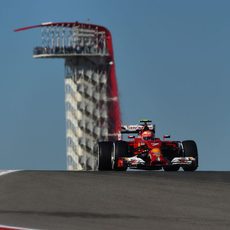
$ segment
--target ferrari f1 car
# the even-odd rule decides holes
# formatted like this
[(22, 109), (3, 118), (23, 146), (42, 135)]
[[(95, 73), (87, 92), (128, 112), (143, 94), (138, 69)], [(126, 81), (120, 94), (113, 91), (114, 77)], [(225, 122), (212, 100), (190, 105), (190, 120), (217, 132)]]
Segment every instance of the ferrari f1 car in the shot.
[(121, 134), (132, 134), (132, 136), (128, 136), (131, 141), (119, 140), (114, 142), (108, 141), (98, 142), (98, 170), (119, 170), (124, 171), (128, 168), (134, 169), (155, 170), (163, 169), (166, 171), (178, 171), (182, 167), (184, 171), (195, 171), (198, 167), (198, 154), (196, 142), (192, 140), (176, 141), (167, 140), (171, 136), (164, 136), (163, 140), (155, 137), (155, 125), (152, 125), (150, 120), (142, 120), (139, 125), (134, 125), (122, 126)]

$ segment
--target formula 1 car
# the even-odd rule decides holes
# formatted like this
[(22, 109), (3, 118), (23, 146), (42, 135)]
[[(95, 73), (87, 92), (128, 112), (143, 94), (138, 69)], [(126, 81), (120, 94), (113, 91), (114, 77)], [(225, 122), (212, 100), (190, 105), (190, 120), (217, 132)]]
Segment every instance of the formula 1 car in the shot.
[(166, 171), (178, 171), (182, 167), (184, 171), (195, 171), (198, 167), (198, 152), (196, 143), (193, 140), (177, 141), (166, 140), (171, 136), (164, 136), (163, 140), (155, 137), (155, 125), (152, 125), (150, 120), (141, 120), (139, 125), (134, 125), (122, 126), (121, 134), (136, 134), (136, 136), (127, 136), (131, 139), (130, 141), (120, 140), (114, 142), (110, 141), (98, 142), (98, 170), (117, 170), (124, 171), (128, 168), (134, 169), (155, 170), (159, 170), (163, 168)]

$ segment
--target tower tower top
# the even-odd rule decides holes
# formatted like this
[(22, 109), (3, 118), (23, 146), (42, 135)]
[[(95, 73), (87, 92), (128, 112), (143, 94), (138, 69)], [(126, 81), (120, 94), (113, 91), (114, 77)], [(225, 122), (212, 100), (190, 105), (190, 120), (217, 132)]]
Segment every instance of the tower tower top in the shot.
[(75, 27), (79, 27), (87, 29), (87, 28), (98, 29), (98, 31), (105, 31), (110, 34), (110, 32), (106, 27), (99, 25), (92, 24), (86, 23), (82, 23), (75, 21), (77, 22), (46, 22), (36, 25), (35, 25), (24, 27), (19, 28), (14, 30), (16, 32), (18, 32), (31, 29), (43, 27), (65, 27), (70, 28)]

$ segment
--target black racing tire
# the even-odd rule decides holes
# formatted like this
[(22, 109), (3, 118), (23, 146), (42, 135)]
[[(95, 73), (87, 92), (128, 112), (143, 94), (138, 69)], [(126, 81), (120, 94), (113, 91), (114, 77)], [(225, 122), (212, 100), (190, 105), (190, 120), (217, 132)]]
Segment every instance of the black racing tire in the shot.
[(130, 156), (129, 152), (128, 143), (125, 141), (116, 141), (115, 144), (115, 163), (114, 167), (116, 170), (125, 171), (127, 170), (127, 165), (123, 165), (125, 166), (122, 168), (118, 168), (117, 166), (117, 162), (119, 158), (124, 157), (128, 157)]
[(183, 168), (184, 171), (195, 171), (198, 167), (198, 153), (197, 146), (195, 142), (196, 141), (190, 140), (185, 140), (187, 141), (183, 141), (182, 143), (184, 151), (184, 157), (194, 157), (196, 159), (195, 162), (194, 162), (190, 165), (184, 165)]
[(98, 170), (101, 171), (106, 171), (113, 170), (114, 168), (114, 159), (113, 155), (114, 151), (114, 146), (113, 142), (109, 142), (110, 141), (106, 142), (99, 142), (98, 145)]
[(128, 142), (124, 141), (116, 141), (115, 144), (115, 153), (116, 157), (130, 157)]
[(180, 167), (179, 165), (166, 165), (168, 166), (163, 166), (164, 171), (177, 171), (181, 168)]

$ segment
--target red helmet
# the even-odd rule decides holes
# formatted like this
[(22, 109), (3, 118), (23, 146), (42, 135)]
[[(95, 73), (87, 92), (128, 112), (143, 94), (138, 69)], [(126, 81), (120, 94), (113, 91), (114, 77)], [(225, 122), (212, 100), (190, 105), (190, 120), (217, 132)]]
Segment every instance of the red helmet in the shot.
[(142, 139), (145, 140), (152, 140), (154, 137), (154, 133), (152, 131), (148, 130), (147, 131), (143, 131), (141, 134)]

